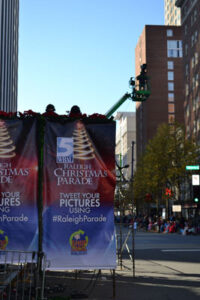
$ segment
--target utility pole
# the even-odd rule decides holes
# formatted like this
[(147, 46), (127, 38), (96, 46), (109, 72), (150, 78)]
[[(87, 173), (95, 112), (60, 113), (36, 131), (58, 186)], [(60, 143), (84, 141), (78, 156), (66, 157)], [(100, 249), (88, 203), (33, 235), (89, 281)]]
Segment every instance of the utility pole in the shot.
[(124, 168), (128, 168), (129, 166), (130, 165), (126, 165), (122, 166), (122, 155), (120, 152), (119, 157), (119, 165), (116, 160), (116, 165), (120, 173), (119, 178), (120, 178), (119, 183), (119, 192), (118, 196), (119, 204), (120, 215), (119, 232), (119, 238), (120, 238), (119, 242), (120, 244), (118, 254), (119, 259), (120, 263), (121, 271), (123, 266), (122, 257), (122, 233), (123, 217), (123, 213), (122, 215), (123, 209), (123, 197), (121, 192), (122, 186), (122, 184), (125, 180), (125, 178), (122, 171)]
[(135, 277), (135, 240), (134, 233), (135, 235), (134, 228), (134, 191), (133, 187), (134, 173), (134, 147), (135, 143), (136, 142), (132, 141), (132, 150), (131, 167), (131, 176), (132, 192), (132, 217), (133, 221), (132, 228), (132, 259), (133, 267), (132, 265), (133, 269), (133, 277)]
[(132, 154), (131, 159), (131, 181), (133, 181), (134, 166), (134, 146), (135, 142), (133, 140), (132, 143), (132, 147), (131, 145), (132, 152), (131, 156)]
[(122, 177), (122, 163), (121, 152), (120, 155), (120, 160), (119, 164), (120, 172), (120, 180), (119, 193), (119, 197), (120, 213), (120, 267), (122, 271), (122, 220), (123, 222), (122, 213), (122, 202), (121, 193)]

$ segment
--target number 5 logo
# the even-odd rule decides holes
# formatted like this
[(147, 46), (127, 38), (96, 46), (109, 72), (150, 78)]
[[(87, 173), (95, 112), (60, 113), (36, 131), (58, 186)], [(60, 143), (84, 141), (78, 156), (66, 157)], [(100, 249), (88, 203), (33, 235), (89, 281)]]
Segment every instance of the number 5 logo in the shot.
[(59, 137), (57, 137), (57, 156), (64, 157), (65, 157), (73, 156), (73, 149), (74, 151), (73, 142), (73, 138)]

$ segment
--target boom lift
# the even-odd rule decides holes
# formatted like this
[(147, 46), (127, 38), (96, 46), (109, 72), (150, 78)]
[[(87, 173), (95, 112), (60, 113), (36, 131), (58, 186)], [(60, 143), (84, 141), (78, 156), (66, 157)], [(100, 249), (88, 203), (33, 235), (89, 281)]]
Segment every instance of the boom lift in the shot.
[(142, 66), (141, 64), (141, 70), (140, 75), (136, 76), (137, 84), (136, 84), (132, 76), (130, 79), (129, 84), (132, 90), (131, 93), (126, 93), (110, 108), (106, 114), (105, 114), (107, 118), (111, 117), (114, 112), (128, 99), (130, 99), (133, 101), (138, 102), (142, 102), (147, 100), (147, 99), (150, 95), (150, 91), (149, 80), (147, 74), (147, 64), (143, 64)]

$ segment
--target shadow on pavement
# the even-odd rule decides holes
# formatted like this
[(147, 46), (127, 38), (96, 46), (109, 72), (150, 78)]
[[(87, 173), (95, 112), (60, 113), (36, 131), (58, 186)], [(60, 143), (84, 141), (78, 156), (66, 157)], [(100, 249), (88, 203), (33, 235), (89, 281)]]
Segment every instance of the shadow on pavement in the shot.
[(180, 279), (181, 280), (171, 278), (171, 279), (159, 277), (143, 276), (136, 276), (135, 278), (122, 274), (117, 273), (115, 279), (115, 289), (112, 274), (107, 272), (107, 271), (99, 273), (81, 271), (76, 275), (72, 272), (58, 273), (60, 272), (49, 272), (46, 278), (46, 284), (45, 297), (48, 299), (82, 299), (105, 300), (109, 299), (122, 300), (132, 300), (136, 299), (143, 300), (173, 300), (179, 297), (183, 300), (193, 300), (200, 299), (200, 286), (199, 282), (191, 281)]
[[(151, 233), (143, 233), (137, 232), (135, 238), (135, 265), (136, 277), (131, 276), (133, 275), (132, 267), (133, 265), (129, 258), (127, 251), (123, 251), (123, 266), (122, 270), (118, 267), (115, 273), (115, 280), (113, 280), (112, 272), (108, 270), (97, 271), (83, 271), (47, 272), (45, 286), (45, 299), (52, 300), (88, 299), (95, 300), (106, 300), (110, 299), (121, 300), (175, 300), (179, 299), (184, 300), (200, 300), (200, 256), (199, 248), (200, 236), (188, 237), (182, 236), (175, 234), (169, 236)], [(123, 241), (128, 233), (124, 231)], [(173, 251), (176, 249), (184, 249), (184, 251)], [(129, 245), (130, 249), (132, 244), (130, 238)]]

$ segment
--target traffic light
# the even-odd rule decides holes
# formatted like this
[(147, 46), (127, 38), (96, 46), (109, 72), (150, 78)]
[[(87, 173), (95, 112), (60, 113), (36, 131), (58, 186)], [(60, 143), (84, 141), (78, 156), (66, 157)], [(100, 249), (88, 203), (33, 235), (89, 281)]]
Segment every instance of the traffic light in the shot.
[(165, 195), (171, 197), (172, 196), (172, 192), (171, 189), (167, 188), (165, 190)]
[(148, 203), (152, 201), (152, 195), (149, 193), (148, 192), (145, 196), (145, 202)]
[(200, 203), (200, 185), (193, 185), (193, 202), (196, 203)]

